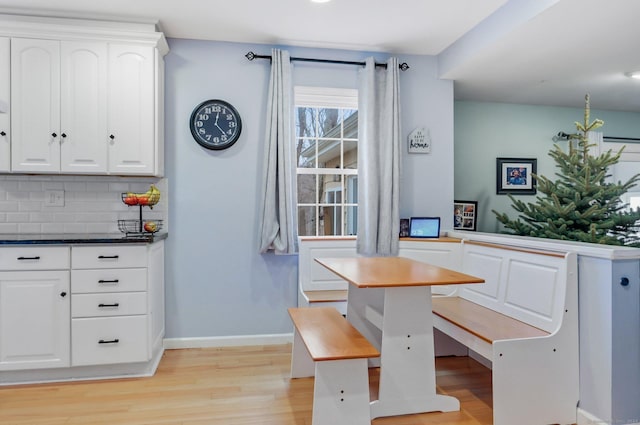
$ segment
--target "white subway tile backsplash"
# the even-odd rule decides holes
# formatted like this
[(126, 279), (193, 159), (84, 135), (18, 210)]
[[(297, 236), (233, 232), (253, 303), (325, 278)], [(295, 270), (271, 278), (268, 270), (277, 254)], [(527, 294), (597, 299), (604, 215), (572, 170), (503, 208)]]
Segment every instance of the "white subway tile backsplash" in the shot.
[(27, 213), (19, 213), (11, 212), (6, 214), (6, 221), (9, 223), (29, 223), (29, 214)]
[(19, 233), (18, 227), (18, 223), (0, 223), (0, 233), (8, 234), (12, 234)]
[(42, 231), (42, 225), (37, 223), (20, 223), (18, 226), (18, 231), (21, 233), (41, 233)]
[[(0, 175), (0, 233), (119, 233), (117, 222), (120, 219), (139, 219), (140, 207), (129, 207), (122, 202), (121, 194), (129, 191), (139, 193), (146, 192), (151, 184), (158, 186), (162, 192), (160, 202), (151, 209), (147, 207), (142, 208), (143, 219), (165, 220), (163, 230), (168, 230), (167, 189), (168, 185), (165, 179), (100, 176), (62, 176), (48, 175), (44, 176)], [(46, 190), (64, 190), (64, 206), (52, 206), (46, 204)]]

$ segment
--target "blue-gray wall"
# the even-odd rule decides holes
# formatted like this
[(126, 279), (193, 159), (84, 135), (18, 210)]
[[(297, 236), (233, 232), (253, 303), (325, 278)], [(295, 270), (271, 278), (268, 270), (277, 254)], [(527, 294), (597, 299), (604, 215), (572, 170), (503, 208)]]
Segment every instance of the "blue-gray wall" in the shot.
[[(292, 329), (285, 309), (296, 304), (297, 256), (260, 255), (257, 251), (258, 215), (260, 196), (265, 108), (270, 67), (266, 60), (248, 61), (243, 56), (250, 50), (260, 54), (270, 54), (271, 46), (170, 39), (170, 52), (166, 57), (166, 95), (165, 104), (166, 174), (169, 186), (169, 217), (171, 230), (166, 246), (166, 338), (236, 336), (288, 333)], [(429, 56), (401, 56), (399, 60), (408, 62), (412, 69), (401, 74), (401, 98), (403, 137), (416, 127), (426, 126), (433, 140), (432, 154), (407, 154), (405, 141), (400, 212), (403, 217), (414, 215), (438, 215), (443, 217), (443, 229), (452, 226), (451, 206), (453, 201), (453, 82), (437, 79), (437, 59)], [(225, 151), (206, 151), (192, 139), (188, 126), (189, 116), (196, 105), (209, 98), (225, 99), (237, 108), (243, 119), (242, 135), (235, 145)], [(357, 88), (358, 67), (297, 63), (294, 68), (294, 85)], [(288, 48), (292, 56), (361, 60), (373, 54), (361, 52), (299, 48)], [(386, 55), (374, 54), (381, 61)]]
[[(556, 172), (555, 163), (548, 153), (553, 146), (552, 137), (560, 131), (571, 133), (576, 131), (574, 121), (583, 122), (584, 110), (579, 108), (572, 108), (464, 101), (456, 101), (454, 106), (455, 128), (455, 200), (478, 200), (478, 231), (495, 233), (501, 230), (492, 209), (502, 212), (507, 212), (512, 218), (516, 218), (516, 211), (512, 209), (510, 199), (505, 195), (496, 195), (496, 157), (537, 158), (537, 173), (553, 179)], [(636, 113), (607, 111), (592, 109), (591, 120), (597, 118), (604, 119), (605, 125), (600, 129), (606, 136), (625, 137), (640, 137), (640, 114)], [(634, 162), (621, 165), (615, 178), (625, 180), (638, 171)], [(536, 195), (520, 195), (519, 198), (526, 202), (534, 202)], [(558, 142), (561, 146), (566, 147), (566, 142)], [(592, 99), (592, 105), (596, 105), (597, 99)]]

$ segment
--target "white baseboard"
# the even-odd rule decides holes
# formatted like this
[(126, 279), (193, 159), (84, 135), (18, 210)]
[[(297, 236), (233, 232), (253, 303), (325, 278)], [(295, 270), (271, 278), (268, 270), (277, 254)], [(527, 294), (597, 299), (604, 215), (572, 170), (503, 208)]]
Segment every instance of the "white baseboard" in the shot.
[(164, 349), (170, 349), (200, 348), (221, 347), (243, 346), (262, 345), (276, 345), (290, 343), (293, 341), (293, 334), (288, 334), (247, 335), (239, 336), (211, 337), (181, 338), (164, 338)]
[(606, 420), (602, 420), (580, 408), (577, 408), (577, 425), (640, 425), (640, 423), (635, 419), (630, 419), (636, 422), (625, 422)]

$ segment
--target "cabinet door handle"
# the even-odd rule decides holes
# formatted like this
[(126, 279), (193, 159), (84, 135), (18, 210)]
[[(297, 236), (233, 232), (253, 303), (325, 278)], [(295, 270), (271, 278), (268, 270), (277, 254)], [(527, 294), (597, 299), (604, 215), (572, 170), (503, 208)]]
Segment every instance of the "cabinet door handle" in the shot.
[(97, 306), (100, 308), (108, 308), (119, 307), (119, 303), (109, 304), (105, 304), (101, 303)]
[(67, 137), (66, 133), (62, 133), (61, 136), (62, 138), (66, 138)]
[(108, 137), (112, 140), (116, 139), (114, 138), (116, 137), (112, 134)]
[(106, 256), (104, 255), (100, 255), (99, 254), (98, 259), (118, 259), (119, 257), (119, 255)]
[(119, 339), (107, 340), (102, 340), (102, 339), (97, 342), (100, 344), (115, 344), (119, 343)]
[(115, 284), (119, 283), (119, 281), (118, 279), (112, 280), (102, 280), (102, 279), (97, 282), (100, 284)]
[(57, 133), (54, 132), (50, 135), (54, 138), (58, 137), (57, 136)]
[(16, 258), (18, 259), (16, 260), (40, 260), (41, 257), (40, 256), (28, 257), (21, 256)]
[(62, 292), (61, 291), (60, 296), (64, 298), (67, 294), (66, 292)]
[(0, 136), (6, 136), (7, 133), (4, 131), (0, 131)]

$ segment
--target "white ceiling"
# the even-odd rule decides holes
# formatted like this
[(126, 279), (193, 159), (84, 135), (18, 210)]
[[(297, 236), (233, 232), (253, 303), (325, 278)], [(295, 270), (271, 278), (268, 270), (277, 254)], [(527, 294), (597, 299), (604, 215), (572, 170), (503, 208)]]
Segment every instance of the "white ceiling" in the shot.
[(403, 54), (439, 55), (442, 77), (454, 79), (457, 99), (582, 107), (585, 93), (591, 93), (592, 108), (640, 112), (640, 83), (623, 75), (626, 71), (640, 70), (640, 0), (334, 0), (325, 4), (316, 4), (306, 0), (124, 0), (0, 0), (0, 13), (13, 13), (135, 21), (157, 21), (167, 37), (390, 52), (402, 58)]

